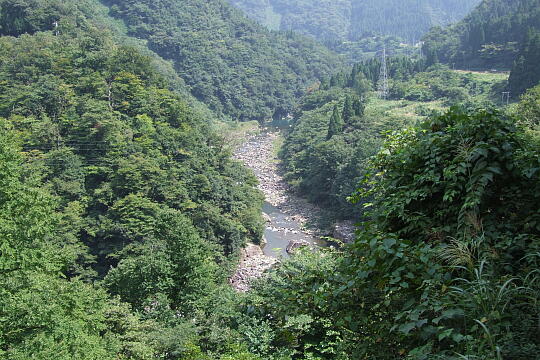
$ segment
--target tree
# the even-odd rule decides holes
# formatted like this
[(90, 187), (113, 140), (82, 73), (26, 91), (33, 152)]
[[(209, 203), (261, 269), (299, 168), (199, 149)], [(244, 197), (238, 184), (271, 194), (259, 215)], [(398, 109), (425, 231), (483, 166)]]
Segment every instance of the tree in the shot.
[(171, 298), (172, 302), (178, 306), (187, 309), (209, 292), (215, 286), (217, 279), (217, 264), (213, 261), (211, 248), (210, 244), (200, 237), (190, 220), (177, 211), (173, 210), (164, 210), (159, 217), (155, 237), (165, 242), (166, 246), (166, 253), (172, 266), (172, 272), (171, 276), (174, 285), (172, 289)]
[(426, 61), (426, 66), (428, 66), (428, 67), (439, 63), (439, 57), (437, 52), (435, 51), (437, 50), (428, 50)]
[(345, 98), (342, 114), (342, 118), (344, 122), (345, 125), (349, 125), (352, 118), (355, 114), (353, 106), (353, 103), (351, 98), (348, 94)]
[[(119, 359), (182, 358), (181, 348), (197, 346), (198, 336), (181, 341), (180, 324), (185, 322), (196, 334), (195, 319), (216, 282), (225, 283), (225, 273), (237, 258), (239, 250), (247, 241), (259, 242), (263, 223), (260, 214), (263, 198), (257, 190), (255, 176), (231, 159), (228, 148), (207, 120), (215, 115), (191, 97), (170, 65), (142, 45), (122, 46), (126, 38), (106, 14), (101, 3), (90, 0), (34, 0), (0, 1), (0, 6), (25, 7), (17, 16), (27, 17), (22, 26), (10, 24), (4, 11), (0, 15), (0, 31), (11, 31), (19, 37), (0, 36), (0, 115), (10, 120), (0, 120), (0, 359)], [(121, 299), (130, 302), (150, 324), (130, 318), (141, 331), (134, 332), (107, 318)], [(50, 31), (49, 16), (60, 16), (60, 35)], [(131, 307), (122, 303), (123, 313), (131, 314)], [(66, 13), (54, 11), (55, 5), (61, 5)], [(163, 309), (156, 312), (152, 305), (160, 305)], [(157, 343), (160, 353), (152, 348)]]
[(434, 27), (423, 38), (424, 44), (423, 49), (428, 58), (428, 65), (432, 65), (434, 57), (433, 50), (441, 62), (461, 67), (489, 69), (495, 68), (500, 69), (507, 69), (512, 68), (512, 64), (516, 59), (516, 54), (526, 42), (526, 34), (530, 28), (539, 29), (538, 16), (538, 5), (537, 0), (518, 0), (514, 1), (498, 0), (485, 0), (461, 21), (447, 28)]
[[(340, 271), (344, 285), (337, 290), (339, 300), (335, 308), (336, 313), (346, 309), (342, 316), (352, 329), (359, 329), (367, 344), (359, 348), (365, 352), (357, 358), (395, 359), (406, 353), (412, 358), (451, 357), (457, 353), (488, 359), (501, 358), (525, 359), (534, 357), (540, 346), (536, 333), (538, 309), (534, 307), (539, 298), (537, 281), (529, 282), (530, 271), (538, 267), (540, 239), (540, 214), (537, 209), (539, 182), (538, 140), (528, 136), (522, 127), (516, 126), (515, 120), (493, 110), (466, 111), (454, 108), (443, 115), (431, 117), (419, 126), (392, 134), (377, 156), (372, 159), (371, 182), (365, 182), (356, 199), (372, 200), (372, 221), (363, 223)], [(489, 341), (481, 337), (489, 330)]]
[(527, 34), (526, 40), (515, 62), (510, 75), (508, 85), (509, 89), (515, 98), (517, 97), (525, 92), (529, 88), (536, 86), (540, 81), (540, 70), (538, 66), (538, 60), (540, 57), (540, 32), (530, 29)]
[[(290, 113), (295, 104), (295, 95), (318, 78), (328, 75), (339, 62), (327, 49), (312, 40), (291, 33), (270, 33), (257, 26), (226, 2), (219, 0), (210, 0), (203, 4), (195, 0), (168, 0), (157, 3), (151, 0), (139, 0), (135, 3), (118, 0), (111, 0), (106, 3), (114, 8), (112, 15), (126, 21), (128, 33), (135, 37), (148, 40), (150, 48), (164, 58), (173, 62), (187, 84), (192, 95), (209, 106), (216, 113), (240, 120), (256, 120), (263, 122), (282, 113)], [(211, 26), (202, 25), (210, 20)], [(262, 63), (269, 65), (260, 69)], [(219, 71), (214, 67), (219, 64)]]
[[(517, 264), (525, 254), (533, 252), (537, 245), (534, 239), (540, 234), (540, 216), (535, 205), (540, 199), (535, 143), (523, 136), (523, 130), (515, 125), (515, 120), (493, 110), (469, 112), (455, 108), (441, 116), (435, 117), (418, 128), (395, 134), (388, 140), (384, 151), (380, 152), (375, 161), (377, 169), (373, 179), (371, 192), (376, 193), (374, 217), (381, 228), (411, 241), (445, 241), (463, 231), (485, 232), (485, 242), (507, 256), (506, 260)], [(521, 241), (514, 241), (515, 233), (523, 236)], [(512, 252), (504, 250), (512, 245)], [(508, 212), (513, 213), (512, 217), (507, 216)]]
[(54, 200), (46, 191), (40, 188), (38, 178), (24, 175), (21, 164), (20, 149), (13, 131), (4, 119), (0, 119), (0, 302), (0, 357), (18, 360), (33, 358), (66, 360), (75, 358), (84, 360), (115, 359), (115, 349), (108, 344), (103, 335), (107, 330), (104, 313), (107, 306), (106, 293), (76, 280), (67, 280), (60, 272), (63, 267), (61, 249), (55, 246), (50, 240), (54, 233), (57, 217), (54, 211)]
[(361, 117), (364, 115), (365, 107), (365, 106), (358, 97), (354, 101), (352, 106), (354, 111), (355, 116)]
[(332, 115), (330, 119), (329, 124), (327, 138), (328, 139), (332, 138), (333, 136), (342, 132), (344, 124), (339, 111), (337, 104), (334, 107)]
[(60, 264), (56, 263), (46, 244), (45, 240), (53, 231), (55, 219), (53, 212), (54, 204), (53, 198), (45, 191), (39, 189), (37, 176), (28, 177), (23, 183), (22, 160), (19, 154), (20, 146), (11, 125), (4, 119), (0, 119), (0, 245), (0, 274), (5, 277), (16, 271), (31, 269), (35, 270), (48, 268), (54, 270), (60, 270)]
[(537, 129), (540, 124), (540, 85), (533, 88), (528, 90), (521, 98), (521, 100), (518, 106), (517, 113), (518, 118), (522, 119), (525, 124), (530, 127)]

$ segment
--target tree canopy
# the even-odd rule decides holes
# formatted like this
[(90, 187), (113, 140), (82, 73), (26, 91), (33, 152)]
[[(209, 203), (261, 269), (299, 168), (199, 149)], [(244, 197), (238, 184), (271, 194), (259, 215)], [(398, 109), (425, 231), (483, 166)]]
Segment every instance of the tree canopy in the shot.
[(124, 20), (130, 35), (147, 40), (149, 47), (164, 58), (173, 62), (176, 70), (191, 88), (191, 93), (219, 114), (238, 120), (264, 120), (280, 119), (292, 111), (296, 97), (304, 93), (308, 86), (330, 73), (339, 63), (330, 51), (313, 41), (291, 33), (279, 33), (271, 32), (244, 17), (240, 12), (222, 0), (211, 0), (203, 3), (191, 0), (185, 1), (171, 0), (156, 2), (148, 0), (134, 1), (119, 1), (111, 0), (106, 2), (111, 8), (111, 15)]
[(445, 63), (453, 63), (457, 67), (473, 69), (510, 69), (519, 51), (526, 43), (526, 39), (529, 29), (540, 30), (540, 17), (538, 5), (535, 0), (483, 0), (464, 20), (452, 26), (446, 28), (434, 27), (423, 39), (424, 43), (423, 50), (425, 54), (432, 57), (436, 55), (438, 60)]
[[(332, 54), (316, 43), (291, 33), (270, 32), (250, 21), (221, 0), (108, 1), (106, 5), (94, 0), (0, 0), (0, 359), (223, 360), (437, 359), (528, 360), (538, 356), (540, 233), (540, 89), (535, 84), (538, 34), (528, 30), (510, 77), (511, 91), (525, 91), (519, 103), (499, 110), (493, 105), (506, 85), (506, 75), (456, 71), (437, 63), (439, 48), (424, 60), (399, 56), (388, 58), (390, 98), (374, 97), (382, 61), (369, 59), (343, 71)], [(346, 245), (329, 238), (329, 248), (299, 250), (291, 259), (280, 261), (246, 293), (238, 293), (227, 283), (247, 242), (260, 244), (264, 226), (261, 214), (263, 199), (253, 173), (231, 157), (231, 145), (220, 132), (229, 125), (215, 122), (225, 116), (243, 119), (291, 118), (280, 154), (287, 181), (301, 194), (329, 210), (326, 221), (345, 217), (359, 222), (355, 241)], [(514, 23), (533, 21), (524, 14)]]
[(279, 30), (291, 30), (323, 40), (357, 40), (371, 33), (377, 33), (381, 35), (393, 35), (410, 41), (417, 40), (434, 25), (446, 25), (462, 19), (478, 2), (477, 0), (459, 0), (445, 1), (423, 0), (408, 2), (389, 0), (380, 1), (362, 0), (317, 1), (309, 0), (229, 0), (233, 4), (244, 10), (246, 14), (272, 29)]
[[(2, 160), (0, 172), (0, 270), (2, 274), (0, 314), (0, 351), (3, 357), (18, 359), (38, 358), (85, 359), (149, 358), (174, 351), (176, 358), (193, 358), (191, 354), (200, 352), (196, 332), (179, 314), (189, 314), (202, 307), (201, 301), (225, 282), (241, 248), (247, 241), (259, 243), (262, 230), (260, 212), (262, 197), (255, 188), (256, 179), (250, 172), (230, 157), (230, 149), (214, 128), (203, 107), (182, 91), (183, 85), (162, 68), (164, 62), (133, 40), (126, 39), (98, 2), (38, 1), (2, 2), (1, 6), (20, 12), (22, 19), (1, 28), (7, 32), (0, 39), (0, 156)], [(59, 24), (49, 23), (49, 10)]]

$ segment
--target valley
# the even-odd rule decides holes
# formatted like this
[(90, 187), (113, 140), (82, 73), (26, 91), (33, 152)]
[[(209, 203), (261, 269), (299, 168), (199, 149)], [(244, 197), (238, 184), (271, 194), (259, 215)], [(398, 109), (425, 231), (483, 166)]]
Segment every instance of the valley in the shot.
[(0, 360), (534, 360), (540, 358), (540, 105), (540, 0), (286, 0), (0, 0)]
[[(265, 225), (261, 246), (249, 244), (244, 251), (238, 269), (230, 281), (235, 288), (242, 291), (249, 289), (249, 281), (261, 277), (265, 271), (276, 263), (270, 259), (275, 259), (279, 261), (286, 260), (297, 248), (305, 246), (312, 247), (325, 245), (324, 241), (319, 238), (322, 232), (315, 228), (317, 216), (320, 216), (321, 210), (312, 204), (292, 193), (289, 187), (280, 174), (277, 146), (282, 135), (278, 129), (260, 129), (246, 138), (234, 151), (234, 158), (240, 161), (253, 171), (259, 182), (258, 187), (265, 196), (265, 202), (262, 208)], [(311, 223), (311, 229), (306, 228)]]
[[(283, 256), (287, 257), (286, 251), (289, 241), (294, 241), (314, 243), (316, 236), (321, 234), (318, 230), (305, 228), (309, 223), (312, 227), (316, 224), (316, 220), (322, 211), (314, 205), (293, 194), (288, 185), (281, 175), (277, 155), (276, 143), (282, 136), (278, 130), (261, 130), (261, 133), (248, 138), (245, 143), (235, 151), (235, 158), (241, 161), (254, 172), (259, 182), (258, 188), (265, 196), (265, 203), (263, 207), (263, 212), (267, 221), (267, 225), (264, 237), (266, 255), (279, 257)], [(276, 233), (280, 234), (281, 240), (276, 239)]]

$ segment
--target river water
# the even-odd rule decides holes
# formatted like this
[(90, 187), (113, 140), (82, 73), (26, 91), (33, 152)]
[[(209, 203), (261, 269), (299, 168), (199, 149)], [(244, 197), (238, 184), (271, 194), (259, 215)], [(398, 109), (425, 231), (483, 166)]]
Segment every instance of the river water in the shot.
[(287, 247), (292, 243), (310, 244), (314, 248), (325, 244), (315, 235), (316, 231), (304, 229), (304, 225), (317, 214), (317, 207), (296, 196), (289, 191), (289, 187), (279, 171), (276, 150), (276, 144), (281, 139), (278, 131), (267, 131), (247, 137), (234, 151), (234, 158), (242, 162), (253, 171), (259, 182), (258, 187), (264, 194), (266, 199), (262, 210), (267, 221), (265, 225), (264, 238), (264, 245), (260, 247), (249, 243), (243, 250), (241, 260), (235, 273), (230, 280), (231, 285), (237, 290), (242, 292), (250, 290), (250, 282), (254, 279), (259, 278), (280, 259), (288, 258)]
[(288, 258), (289, 256), (286, 249), (290, 242), (308, 242), (308, 243), (320, 246), (324, 245), (323, 241), (311, 235), (304, 232), (299, 222), (294, 220), (289, 216), (276, 207), (265, 201), (263, 208), (263, 212), (268, 216), (271, 221), (266, 224), (266, 228), (264, 234), (264, 238), (266, 243), (263, 248), (264, 254), (271, 257), (282, 258)]
[(235, 150), (234, 157), (242, 162), (253, 171), (259, 181), (259, 189), (264, 193), (266, 200), (262, 209), (268, 220), (264, 233), (264, 238), (266, 245), (262, 246), (265, 255), (275, 258), (285, 258), (289, 256), (286, 250), (288, 245), (292, 242), (308, 243), (314, 245), (319, 245), (323, 243), (309, 231), (305, 230), (302, 225), (311, 216), (316, 212), (316, 208), (312, 205), (294, 195), (289, 191), (289, 187), (279, 171), (275, 145), (281, 136), (279, 131), (266, 131), (252, 136), (247, 139)]

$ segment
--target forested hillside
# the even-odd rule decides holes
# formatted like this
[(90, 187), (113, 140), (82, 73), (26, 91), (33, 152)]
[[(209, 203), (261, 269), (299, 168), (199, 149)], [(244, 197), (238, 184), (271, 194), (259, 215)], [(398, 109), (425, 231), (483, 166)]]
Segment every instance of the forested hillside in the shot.
[[(367, 161), (367, 177), (352, 200), (368, 204), (370, 221), (361, 222), (355, 243), (340, 251), (307, 252), (282, 265), (255, 288), (255, 296), (248, 303), (257, 308), (253, 316), (266, 323), (268, 343), (267, 358), (274, 358), (270, 354), (292, 353), (294, 358), (398, 360), (403, 359), (520, 359), (537, 359), (539, 350), (538, 329), (540, 284), (538, 275), (539, 215), (536, 205), (538, 201), (538, 133), (532, 134), (521, 116), (515, 118), (494, 110), (465, 111), (454, 109), (440, 116), (430, 116), (416, 125), (390, 134), (376, 157)], [(537, 111), (538, 89), (529, 101), (521, 103), (522, 110)]]
[(540, 7), (537, 0), (483, 0), (479, 6), (462, 21), (455, 25), (447, 28), (435, 28), (428, 33), (424, 39), (424, 53), (431, 57), (436, 57), (439, 62), (452, 63), (461, 68), (510, 69), (518, 54), (526, 44), (529, 31), (540, 31)]
[[(540, 84), (530, 89), (539, 58), (537, 32), (525, 33), (507, 85), (508, 73), (459, 71), (437, 62), (439, 47), (424, 59), (397, 56), (388, 58), (388, 98), (376, 96), (382, 60), (370, 59), (345, 70), (329, 51), (298, 35), (266, 31), (220, 0), (109, 1), (106, 5), (97, 0), (0, 0), (0, 360), (404, 360), (532, 360), (540, 354)], [(342, 217), (358, 222), (354, 241), (348, 244), (327, 237), (329, 247), (297, 249), (278, 261), (244, 293), (235, 291), (232, 281), (250, 255), (241, 250), (249, 243), (259, 244), (265, 227), (261, 212), (264, 201), (254, 173), (232, 158), (232, 123), (219, 122), (220, 116), (238, 120), (279, 118), (288, 124), (280, 154), (285, 176), (294, 189), (328, 211), (327, 222)], [(499, 96), (508, 85), (526, 93), (510, 106)], [(251, 143), (249, 147), (275, 161), (271, 147), (259, 149)], [(280, 144), (277, 134), (266, 143)], [(284, 201), (291, 195), (282, 188)], [(268, 136), (267, 129), (254, 137)]]
[(212, 0), (203, 2), (192, 0), (169, 0), (157, 2), (148, 0), (128, 1), (107, 0), (112, 15), (125, 21), (130, 35), (147, 40), (149, 47), (164, 58), (172, 61), (178, 73), (190, 87), (193, 95), (210, 106), (216, 112), (238, 120), (257, 120), (262, 121), (287, 115), (292, 110), (296, 99), (312, 84), (335, 69), (339, 63), (330, 51), (310, 40), (293, 34), (272, 33), (246, 18), (237, 10), (222, 0)]
[(342, 0), (336, 1), (300, 0), (228, 0), (233, 4), (244, 10), (246, 14), (273, 29), (290, 30), (315, 37), (320, 40), (351, 40), (355, 41), (371, 34), (390, 35), (397, 36), (410, 42), (417, 40), (434, 25), (446, 25), (457, 21), (464, 17), (478, 2), (477, 0), (424, 0), (404, 1), (388, 0), (380, 1), (366, 0)]
[[(28, 2), (0, 1), (3, 18), (0, 42), (0, 226), (1, 245), (0, 356), (11, 359), (88, 359), (149, 358), (173, 351), (174, 345), (181, 355), (198, 347), (194, 330), (175, 315), (194, 311), (200, 301), (226, 280), (240, 249), (248, 241), (259, 242), (262, 228), (260, 213), (262, 198), (254, 187), (256, 180), (246, 169), (232, 160), (225, 144), (201, 113), (191, 108), (182, 95), (167, 88), (173, 87), (158, 70), (157, 64), (137, 47), (122, 45), (127, 40), (104, 15), (104, 10), (98, 2), (32, 0)], [(141, 322), (130, 307), (137, 311), (145, 310), (146, 323)], [(159, 337), (174, 336), (173, 346)]]
[(540, 68), (538, 65), (538, 59), (540, 59), (540, 28), (529, 29), (526, 37), (524, 41), (520, 46), (520, 50), (513, 64), (509, 81), (508, 88), (514, 98), (516, 98), (524, 93), (527, 89), (531, 88), (540, 83)]
[(346, 218), (359, 218), (363, 211), (362, 206), (351, 204), (347, 199), (361, 180), (366, 170), (366, 162), (380, 147), (383, 133), (407, 126), (430, 114), (433, 109), (441, 110), (445, 107), (458, 104), (470, 107), (484, 106), (493, 102), (500, 103), (500, 91), (506, 87), (507, 75), (476, 74), (451, 70), (442, 65), (427, 67), (425, 60), (414, 60), (404, 57), (393, 57), (388, 59), (389, 97), (387, 101), (375, 98), (373, 91), (377, 89), (381, 60), (375, 59), (356, 64), (349, 72), (340, 72), (323, 81), (320, 88), (303, 97), (287, 134), (281, 154), (287, 178), (296, 189), (313, 201), (329, 208), (334, 216)]

